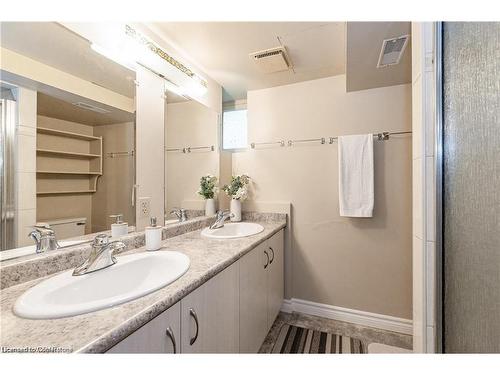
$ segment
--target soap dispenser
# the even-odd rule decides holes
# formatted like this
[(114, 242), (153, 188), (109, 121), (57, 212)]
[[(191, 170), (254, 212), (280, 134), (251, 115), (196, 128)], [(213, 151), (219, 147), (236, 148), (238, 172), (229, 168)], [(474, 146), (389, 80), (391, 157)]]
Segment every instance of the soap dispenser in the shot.
[(119, 237), (127, 234), (128, 232), (128, 223), (122, 221), (123, 215), (121, 214), (117, 214), (108, 216), (116, 220), (116, 222), (112, 224), (111, 225), (111, 236), (114, 237)]
[(145, 228), (146, 249), (149, 251), (154, 251), (160, 249), (161, 245), (162, 235), (162, 226), (158, 226), (156, 217), (151, 217), (150, 222), (150, 226)]

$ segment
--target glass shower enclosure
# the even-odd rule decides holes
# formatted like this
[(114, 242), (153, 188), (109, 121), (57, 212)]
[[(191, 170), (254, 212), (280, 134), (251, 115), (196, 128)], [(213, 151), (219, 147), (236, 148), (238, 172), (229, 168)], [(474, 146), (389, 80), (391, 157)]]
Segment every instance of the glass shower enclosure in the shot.
[(0, 230), (0, 250), (10, 249), (15, 247), (15, 210), (16, 206), (15, 185), (15, 160), (16, 126), (17, 108), (15, 98), (12, 90), (2, 84), (0, 87), (0, 183), (0, 209), (1, 213)]
[(441, 106), (437, 109), (442, 112), (440, 128), (441, 142), (438, 146), (442, 151), (440, 165), (442, 172), (438, 177), (441, 182), (441, 202), (437, 203), (442, 215), (441, 266), (441, 306), (441, 350), (446, 353), (500, 353), (500, 97), (500, 23), (462, 22), (446, 22), (441, 25), (442, 32), (438, 37), (442, 55), (441, 68)]

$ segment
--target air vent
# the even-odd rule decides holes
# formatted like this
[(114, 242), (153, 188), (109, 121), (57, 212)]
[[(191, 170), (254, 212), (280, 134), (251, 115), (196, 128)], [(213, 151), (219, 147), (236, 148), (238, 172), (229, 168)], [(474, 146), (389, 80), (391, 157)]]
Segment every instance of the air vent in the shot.
[(250, 54), (249, 56), (256, 64), (261, 71), (265, 73), (271, 73), (289, 70), (291, 67), (291, 61), (284, 46), (274, 48), (255, 52)]
[(106, 109), (95, 106), (87, 103), (81, 102), (77, 102), (75, 103), (71, 103), (74, 105), (81, 108), (95, 112), (103, 114), (109, 113), (112, 112)]
[(409, 39), (409, 35), (406, 35), (398, 37), (384, 40), (382, 46), (377, 66), (379, 68), (397, 64), (399, 63), (404, 52)]

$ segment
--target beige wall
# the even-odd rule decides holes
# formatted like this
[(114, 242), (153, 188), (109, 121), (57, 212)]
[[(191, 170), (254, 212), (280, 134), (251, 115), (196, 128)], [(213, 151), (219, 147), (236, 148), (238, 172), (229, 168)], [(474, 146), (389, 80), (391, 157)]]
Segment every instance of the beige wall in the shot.
[(97, 186), (97, 192), (92, 195), (92, 232), (102, 231), (110, 229), (110, 224), (116, 222), (108, 216), (114, 214), (123, 214), (123, 220), (130, 225), (135, 225), (135, 208), (131, 205), (131, 200), (134, 177), (134, 159), (130, 156), (120, 156), (112, 158), (108, 157), (106, 153), (113, 152), (121, 152), (132, 151), (134, 148), (134, 141), (135, 131), (133, 122), (114, 124), (94, 127), (93, 136), (103, 136), (103, 175), (99, 178)]
[[(292, 205), (292, 250), (286, 254), (292, 260), (286, 276), (286, 296), (337, 306), (411, 319), (412, 313), (411, 237), (411, 138), (405, 136), (392, 138), (386, 142), (375, 142), (375, 199), (374, 218), (368, 219), (339, 217), (338, 194), (337, 145), (308, 145), (280, 148), (250, 150), (233, 154), (233, 173), (248, 173), (254, 180), (254, 200), (259, 201), (290, 201)], [(411, 130), (411, 84), (347, 93), (345, 89), (345, 76), (341, 75), (302, 83), (248, 92), (248, 122), (249, 142), (313, 138), (384, 131)]]
[(180, 148), (192, 146), (215, 146), (215, 152), (195, 151), (190, 153), (172, 152), (165, 153), (166, 157), (165, 169), (166, 185), (165, 198), (168, 213), (174, 207), (181, 207), (185, 201), (199, 201), (201, 209), (203, 205), (202, 198), (196, 193), (199, 187), (199, 180), (202, 175), (211, 174), (219, 177), (219, 154), (217, 146), (218, 124), (218, 116), (216, 112), (194, 101), (167, 104), (167, 115), (165, 121), (165, 143), (167, 148)]

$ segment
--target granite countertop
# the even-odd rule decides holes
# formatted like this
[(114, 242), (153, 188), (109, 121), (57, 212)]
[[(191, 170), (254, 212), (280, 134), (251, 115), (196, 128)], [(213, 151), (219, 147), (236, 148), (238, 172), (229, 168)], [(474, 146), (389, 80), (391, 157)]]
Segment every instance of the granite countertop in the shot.
[[(40, 320), (25, 319), (16, 316), (12, 310), (16, 299), (28, 289), (47, 277), (40, 278), (12, 286), (1, 290), (1, 305), (0, 340), (2, 352), (26, 348), (30, 351), (40, 348), (53, 352), (70, 352), (97, 353), (106, 351), (134, 331), (167, 309), (202, 284), (233, 263), (253, 248), (286, 226), (286, 218), (277, 216), (264, 219), (258, 216), (251, 222), (257, 222), (264, 226), (264, 231), (253, 236), (227, 240), (219, 240), (202, 237), (200, 229), (163, 240), (163, 251), (178, 251), (187, 255), (191, 262), (189, 270), (179, 279), (167, 286), (143, 297), (111, 308), (67, 318)], [(118, 256), (146, 251), (144, 246), (123, 253)]]

